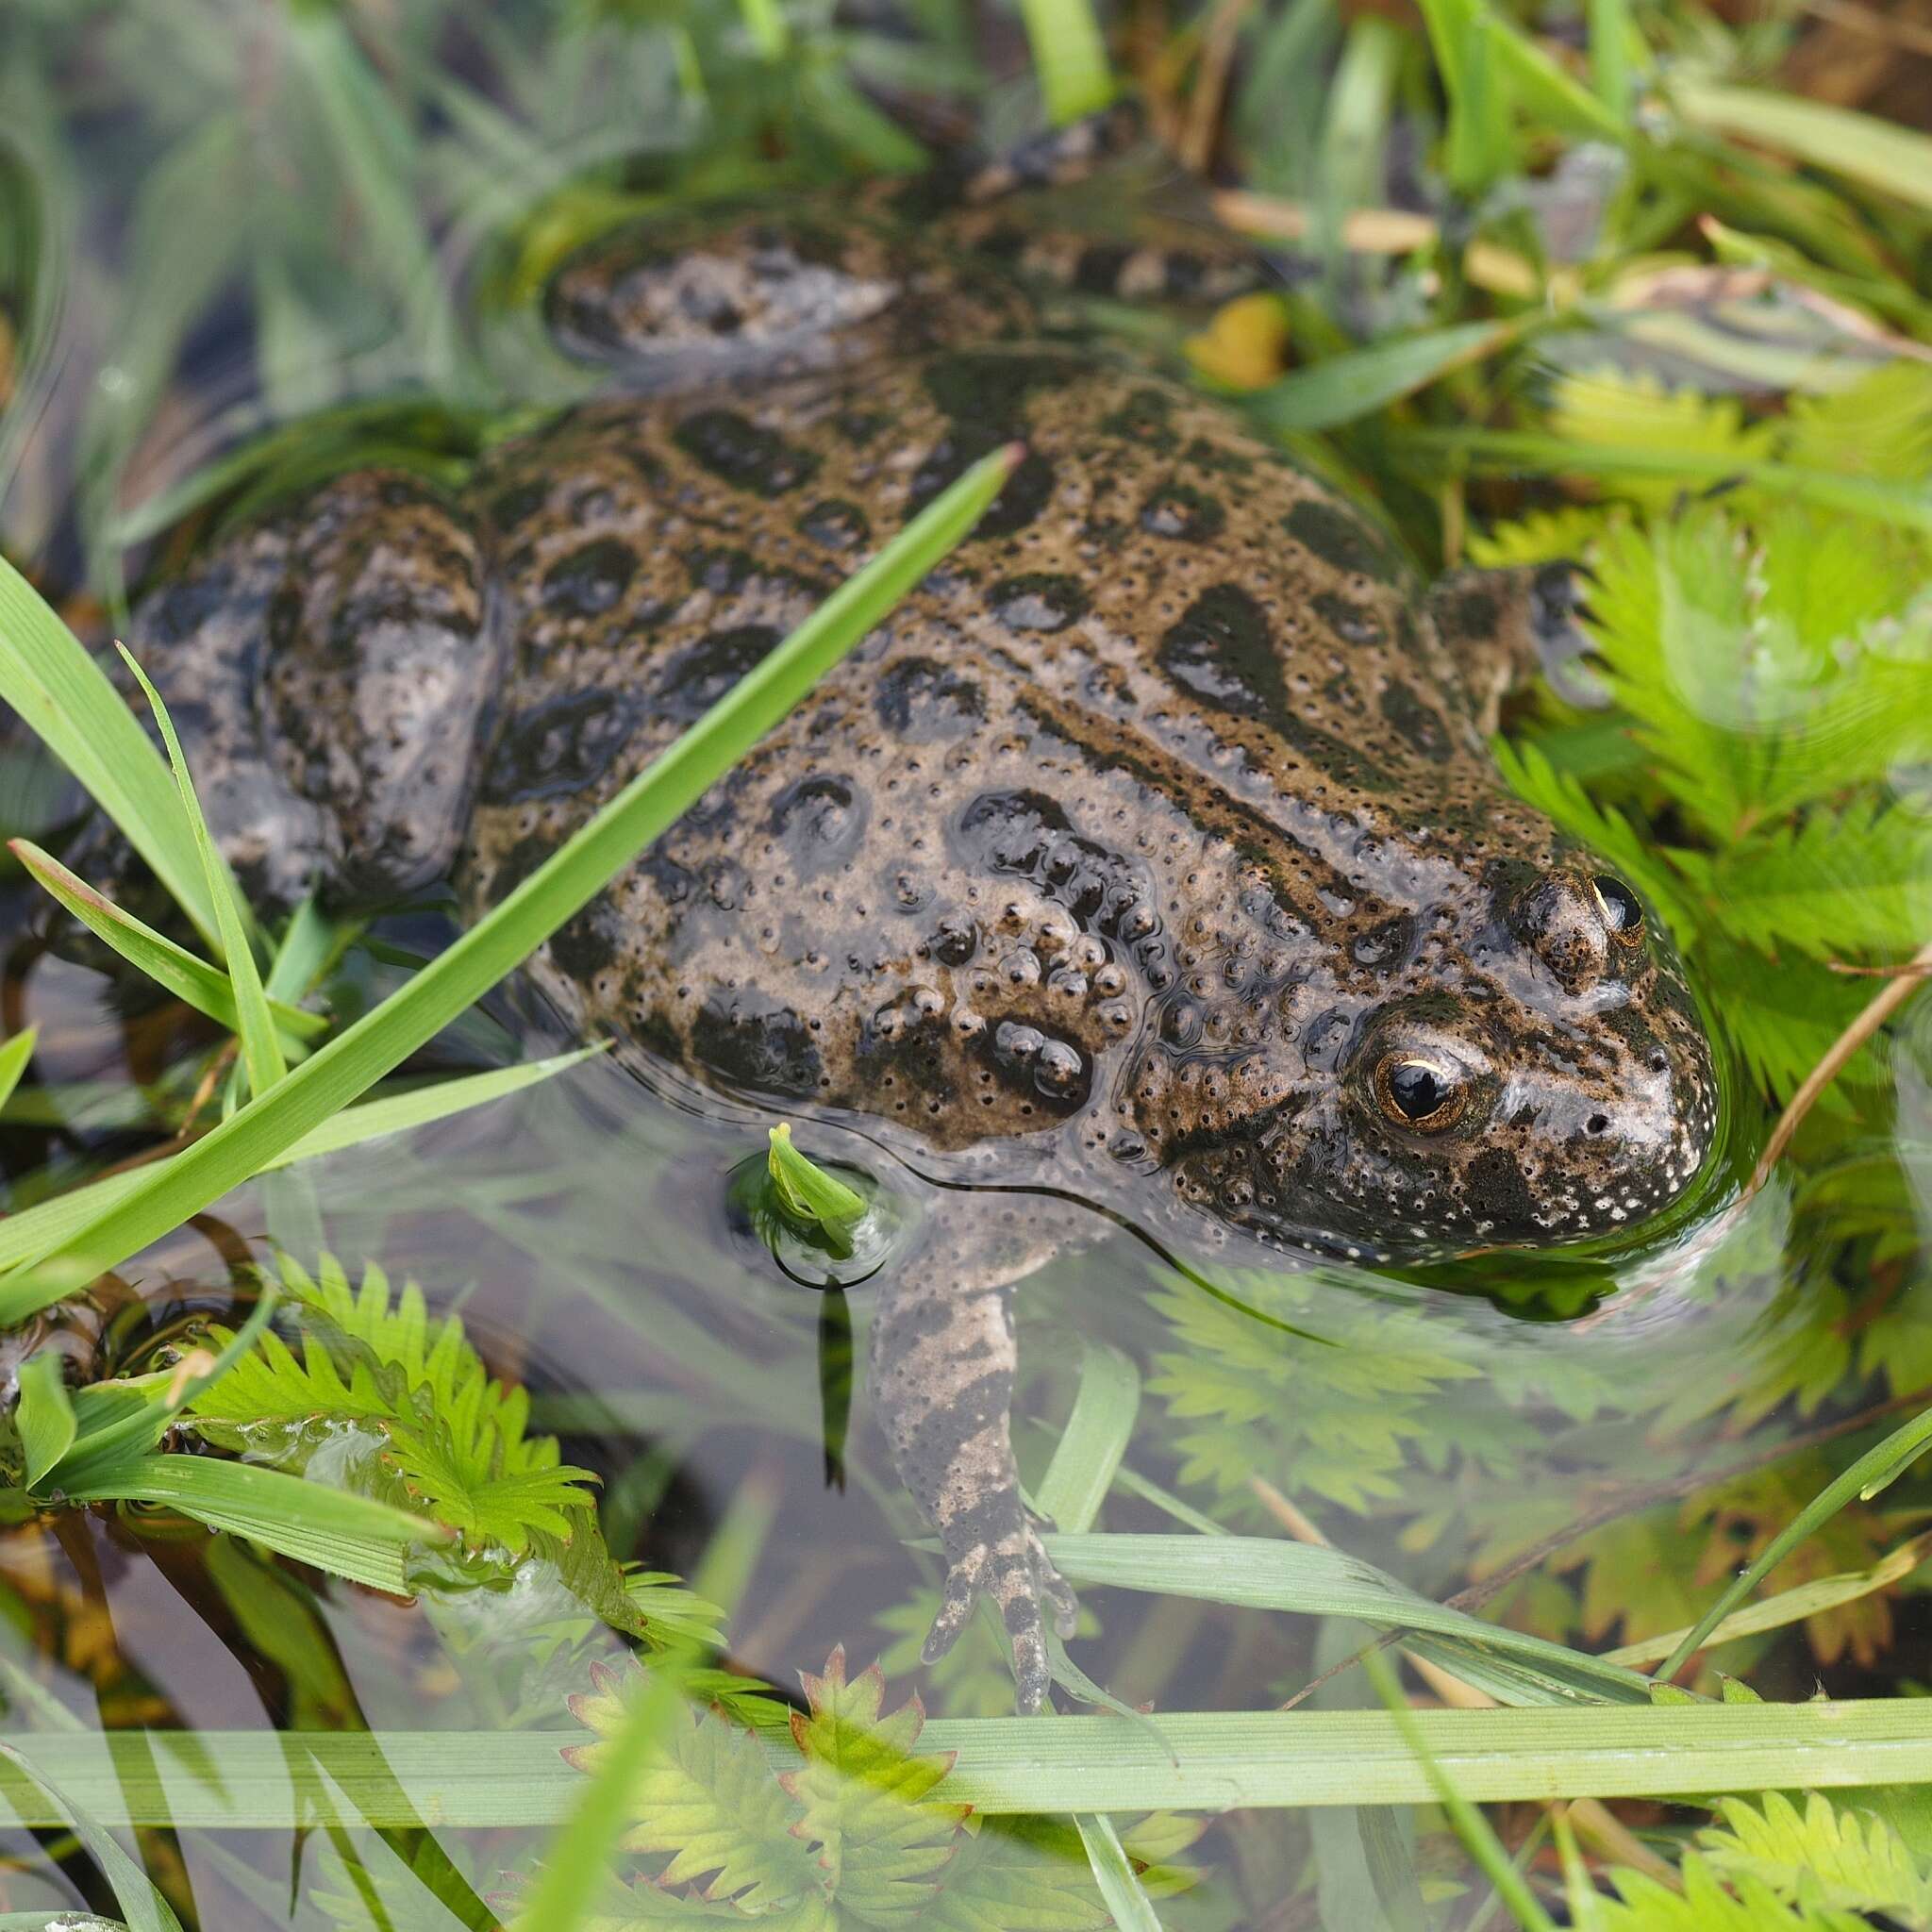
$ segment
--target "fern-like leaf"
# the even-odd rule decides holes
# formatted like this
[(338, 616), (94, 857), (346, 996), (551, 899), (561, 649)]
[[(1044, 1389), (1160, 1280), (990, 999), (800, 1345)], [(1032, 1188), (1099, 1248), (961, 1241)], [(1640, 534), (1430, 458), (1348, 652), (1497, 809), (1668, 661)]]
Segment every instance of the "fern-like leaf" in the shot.
[(1733, 1797), (1719, 1802), (1722, 1824), (1698, 1834), (1704, 1856), (1726, 1881), (1748, 1875), (1789, 1903), (1807, 1908), (1881, 1913), (1916, 1932), (1932, 1929), (1932, 1872), (1878, 1815), (1837, 1807), (1822, 1794), (1810, 1793), (1802, 1813), (1780, 1792), (1767, 1792), (1757, 1805)]

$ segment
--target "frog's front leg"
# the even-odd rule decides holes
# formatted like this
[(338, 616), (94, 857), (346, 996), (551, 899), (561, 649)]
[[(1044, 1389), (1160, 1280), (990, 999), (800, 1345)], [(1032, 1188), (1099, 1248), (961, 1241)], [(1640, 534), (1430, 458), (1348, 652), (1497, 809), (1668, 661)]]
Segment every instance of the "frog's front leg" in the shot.
[(965, 1242), (940, 1238), (887, 1284), (874, 1315), (871, 1348), (871, 1391), (898, 1474), (940, 1535), (947, 1567), (941, 1606), (923, 1650), (924, 1661), (936, 1661), (956, 1641), (982, 1593), (997, 1607), (1011, 1642), (1019, 1707), (1029, 1713), (1041, 1707), (1050, 1682), (1041, 1610), (1049, 1611), (1061, 1637), (1071, 1636), (1078, 1610), (1074, 1595), (1046, 1555), (1022, 1500), (1009, 1436), (1009, 1408), (1017, 1357), (1010, 1286), (1039, 1263), (1039, 1254), (967, 1268), (938, 1266), (941, 1257), (970, 1253)]

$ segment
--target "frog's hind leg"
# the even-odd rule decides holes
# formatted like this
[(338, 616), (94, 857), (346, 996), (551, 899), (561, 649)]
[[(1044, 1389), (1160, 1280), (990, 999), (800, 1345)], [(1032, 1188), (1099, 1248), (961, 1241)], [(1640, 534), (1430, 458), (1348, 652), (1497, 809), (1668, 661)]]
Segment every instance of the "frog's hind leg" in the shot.
[(1562, 699), (1584, 708), (1602, 708), (1607, 698), (1584, 661), (1596, 645), (1578, 619), (1590, 616), (1583, 568), (1567, 560), (1523, 568), (1463, 571), (1440, 580), (1428, 593), (1428, 608), (1436, 632), (1460, 672), (1481, 731), (1495, 732), (1504, 697), (1541, 672)]
[(334, 903), (375, 905), (400, 898), (444, 874), (455, 857), (499, 679), (502, 627), (493, 622), (481, 544), (460, 511), (424, 480), (398, 469), (350, 471), (230, 536), (136, 604), (128, 641), (168, 703), (213, 832), (253, 901), (288, 907), (315, 888)]
[(1023, 1502), (1010, 1442), (1009, 1407), (1017, 1358), (1010, 1286), (1038, 1265), (1042, 1254), (995, 1251), (976, 1266), (950, 1269), (936, 1265), (939, 1255), (967, 1253), (967, 1241), (941, 1236), (888, 1283), (873, 1316), (870, 1375), (872, 1394), (896, 1469), (941, 1539), (947, 1569), (941, 1607), (923, 1650), (924, 1661), (934, 1662), (955, 1643), (982, 1594), (997, 1607), (1011, 1643), (1018, 1704), (1027, 1713), (1042, 1707), (1050, 1681), (1042, 1610), (1063, 1638), (1072, 1634), (1078, 1609), (1072, 1591), (1051, 1563)]

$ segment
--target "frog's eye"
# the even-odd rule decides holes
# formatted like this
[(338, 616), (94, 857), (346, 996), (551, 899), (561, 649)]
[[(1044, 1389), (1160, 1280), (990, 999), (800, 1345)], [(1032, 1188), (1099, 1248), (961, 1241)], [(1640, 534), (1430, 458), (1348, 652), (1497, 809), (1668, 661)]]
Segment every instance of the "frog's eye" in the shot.
[(1641, 940), (1643, 933), (1643, 910), (1641, 903), (1628, 886), (1612, 874), (1601, 874), (1593, 876), (1591, 885), (1598, 908), (1612, 938), (1627, 944), (1634, 944)]
[(1379, 1105), (1391, 1119), (1425, 1134), (1440, 1131), (1454, 1124), (1463, 1111), (1468, 1093), (1459, 1071), (1441, 1061), (1412, 1055), (1390, 1054), (1376, 1067), (1374, 1085)]

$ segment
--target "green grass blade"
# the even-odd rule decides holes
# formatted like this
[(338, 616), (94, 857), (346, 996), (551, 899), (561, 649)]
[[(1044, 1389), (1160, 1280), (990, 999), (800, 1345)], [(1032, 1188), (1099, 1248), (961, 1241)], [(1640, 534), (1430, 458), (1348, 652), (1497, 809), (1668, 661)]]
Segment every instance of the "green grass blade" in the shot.
[(1117, 1347), (1089, 1341), (1085, 1345), (1078, 1389), (1071, 1415), (1035, 1499), (1041, 1514), (1064, 1532), (1091, 1531), (1129, 1441), (1141, 1401), (1141, 1377), (1136, 1364)]
[(1335, 357), (1296, 372), (1245, 399), (1244, 406), (1264, 427), (1276, 433), (1321, 431), (1343, 425), (1423, 389), (1444, 375), (1491, 354), (1521, 332), (1511, 324), (1472, 323), (1433, 330)]
[(1932, 137), (1863, 112), (1766, 90), (1720, 86), (1681, 79), (1671, 87), (1671, 101), (1685, 123), (1701, 130), (1774, 148), (1808, 164), (1828, 170), (1922, 208), (1932, 208)]
[[(233, 988), (227, 974), (194, 956), (115, 904), (29, 840), (10, 841), (8, 848), (37, 882), (71, 914), (162, 990), (232, 1031), (240, 1031)], [(280, 1035), (298, 1044), (316, 1038), (328, 1029), (325, 1018), (271, 1000), (268, 1012)]]
[(313, 892), (292, 911), (272, 959), (265, 988), (272, 1002), (299, 1000), (312, 986), (341, 941), (343, 930), (321, 911)]
[(0, 1285), (0, 1323), (16, 1322), (125, 1259), (284, 1155), (457, 1017), (598, 892), (618, 871), (670, 825), (889, 611), (970, 529), (999, 491), (1019, 458), (1014, 445), (974, 464), (668, 749), (457, 942), (377, 1008), (317, 1051), (309, 1059), (108, 1208), (97, 1221), (28, 1258), (34, 1278)]
[(78, 1434), (77, 1419), (64, 1381), (62, 1357), (55, 1350), (43, 1350), (30, 1357), (19, 1372), (19, 1400), (14, 1414), (25, 1459), (25, 1478), (29, 1489), (35, 1486), (64, 1458)]
[(222, 956), (226, 966), (237, 1016), (242, 1063), (255, 1095), (265, 1094), (288, 1071), (252, 948), (252, 919), (207, 824), (175, 726), (158, 690), (125, 646), (116, 646), (146, 696), (163, 738), (185, 816), (200, 857), (209, 895), (216, 910)]
[[(415, 1090), (348, 1107), (272, 1160), (264, 1172), (325, 1155), (348, 1150), (387, 1135), (415, 1128), (507, 1096), (547, 1078), (604, 1050), (599, 1044), (544, 1059), (431, 1083)], [(136, 1169), (109, 1175), (0, 1220), (0, 1272), (71, 1238), (147, 1180), (149, 1170)]]
[(1098, 1891), (1121, 1932), (1161, 1932), (1160, 1922), (1127, 1857), (1110, 1819), (1104, 1814), (1080, 1814), (1074, 1821), (1087, 1854)]
[[(14, 1744), (0, 1740), (0, 1796), (22, 1816), (22, 1780), (42, 1792), (54, 1807), (57, 1828), (72, 1829), (107, 1882), (125, 1921), (126, 1932), (181, 1932), (180, 1924), (160, 1890), (87, 1808), (75, 1804), (59, 1787), (50, 1782)], [(54, 1923), (86, 1923), (86, 1915), (58, 1915)]]
[(37, 1028), (28, 1026), (0, 1046), (0, 1108), (10, 1098), (32, 1058), (37, 1040)]
[(1781, 1530), (1679, 1641), (1654, 1674), (1657, 1681), (1668, 1681), (1774, 1566), (1852, 1502), (1876, 1493), (1895, 1479), (1932, 1444), (1932, 1408), (1903, 1425), (1850, 1466)]
[(198, 1456), (154, 1453), (114, 1477), (69, 1491), (69, 1500), (78, 1503), (136, 1502), (165, 1506), (215, 1529), (242, 1536), (294, 1559), (396, 1596), (410, 1594), (407, 1558), (412, 1546), (450, 1541), (454, 1534), (438, 1524), (383, 1503), (274, 1469)]
[[(19, 1740), (33, 1763), (108, 1824), (172, 1822), (186, 1829), (289, 1829), (305, 1792), (332, 1778), (373, 1825), (410, 1825), (425, 1815), (456, 1829), (526, 1828), (561, 1823), (584, 1794), (585, 1777), (558, 1756), (560, 1747), (586, 1741), (581, 1731), (297, 1733), (239, 1731), (43, 1734)], [(1159, 1731), (1174, 1752), (1111, 1716), (929, 1720), (920, 1749), (956, 1755), (945, 1796), (988, 1815), (1435, 1803), (1437, 1788), (1391, 1715), (1381, 1710), (1163, 1712)], [(1932, 1701), (1892, 1698), (1797, 1703), (1413, 1711), (1415, 1735), (1465, 1798), (1475, 1803), (1913, 1784), (1932, 1782)], [(778, 1769), (796, 1766), (788, 1746), (773, 1750)], [(28, 1824), (62, 1823), (46, 1805)], [(156, 1459), (233, 1469), (202, 1457)]]
[[(1733, 1611), (1707, 1633), (1699, 1646), (1707, 1650), (1723, 1643), (1783, 1627), (1901, 1583), (1932, 1556), (1932, 1532), (1926, 1532), (1895, 1548), (1868, 1569), (1816, 1578)], [(1656, 1635), (1601, 1654), (1607, 1660), (1635, 1668), (1656, 1663), (1669, 1656), (1689, 1633), (1685, 1628)]]
[(1438, 451), (1473, 463), (1479, 469), (1614, 477), (1622, 475), (1652, 476), (1719, 485), (1737, 482), (1832, 510), (1932, 533), (1932, 491), (1785, 463), (1688, 449), (1649, 449), (1579, 443), (1535, 432), (1460, 430), (1404, 432), (1400, 442), (1415, 451)]
[(1107, 107), (1115, 93), (1104, 36), (1091, 0), (1020, 0), (1021, 11), (1048, 117), (1058, 127)]
[(1379, 1652), (1371, 1652), (1364, 1659), (1365, 1668), (1383, 1704), (1405, 1740), (1410, 1745), (1465, 1848), (1513, 1913), (1524, 1932), (1557, 1932), (1555, 1924), (1542, 1908), (1482, 1813), (1464, 1796), (1429, 1748), (1426, 1738), (1407, 1703), (1394, 1670)]
[(1503, 1663), (1520, 1660), (1546, 1675), (1550, 1685), (1569, 1685), (1572, 1700), (1648, 1701), (1651, 1686), (1645, 1677), (1567, 1647), (1477, 1619), (1424, 1597), (1385, 1573), (1337, 1549), (1262, 1538), (1066, 1534), (1046, 1537), (1048, 1551), (1070, 1581), (1079, 1585), (1124, 1588), (1307, 1615), (1351, 1617), (1380, 1627), (1447, 1638)]
[(1603, 107), (1622, 122), (1630, 110), (1633, 79), (1630, 52), (1634, 30), (1630, 15), (1630, 0), (1588, 0), (1589, 42), (1592, 89)]
[(0, 699), (11, 706), (103, 809), (211, 945), (220, 931), (202, 865), (169, 770), (106, 675), (21, 575), (0, 558)]

